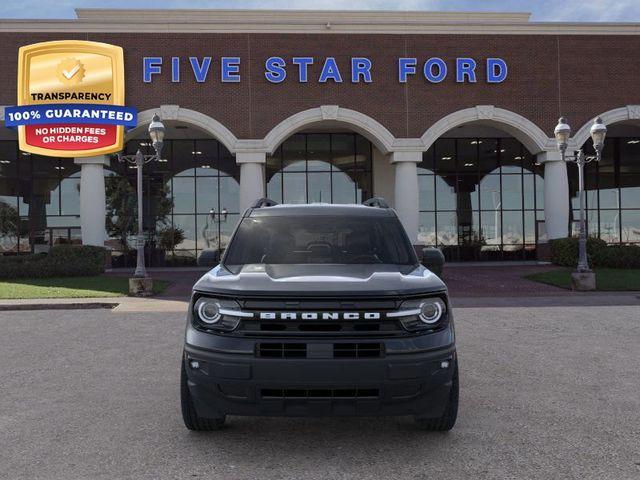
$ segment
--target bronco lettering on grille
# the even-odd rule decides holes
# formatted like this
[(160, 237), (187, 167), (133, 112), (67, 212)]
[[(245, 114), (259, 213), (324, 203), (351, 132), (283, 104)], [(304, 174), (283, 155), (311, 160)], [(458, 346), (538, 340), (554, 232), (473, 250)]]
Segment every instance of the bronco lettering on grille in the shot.
[(259, 317), (262, 320), (319, 320), (317, 319), (326, 320), (379, 320), (381, 316), (380, 312), (260, 312)]

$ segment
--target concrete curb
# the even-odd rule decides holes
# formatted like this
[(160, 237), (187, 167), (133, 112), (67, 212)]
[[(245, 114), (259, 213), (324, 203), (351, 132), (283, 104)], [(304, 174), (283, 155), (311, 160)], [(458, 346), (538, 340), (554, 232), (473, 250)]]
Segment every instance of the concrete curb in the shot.
[(0, 311), (21, 311), (44, 310), (69, 310), (92, 309), (113, 309), (119, 306), (119, 303), (113, 302), (80, 302), (76, 303), (34, 303), (0, 304)]

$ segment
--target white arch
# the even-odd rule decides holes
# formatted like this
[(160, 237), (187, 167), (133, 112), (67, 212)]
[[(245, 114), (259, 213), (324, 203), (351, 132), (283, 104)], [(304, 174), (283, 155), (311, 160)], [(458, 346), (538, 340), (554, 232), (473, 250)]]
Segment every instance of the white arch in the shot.
[(453, 128), (472, 122), (495, 126), (510, 134), (521, 142), (533, 154), (549, 149), (554, 148), (554, 141), (545, 134), (543, 130), (526, 118), (516, 113), (489, 105), (482, 105), (456, 111), (439, 120), (426, 130), (421, 138), (426, 150), (441, 136)]
[(235, 154), (237, 139), (235, 135), (220, 122), (202, 113), (175, 105), (161, 105), (159, 108), (146, 110), (138, 113), (138, 126), (128, 132), (127, 133), (125, 140), (132, 138), (150, 123), (154, 114), (158, 113), (163, 121), (168, 120), (174, 120), (190, 124), (199, 128), (210, 134), (224, 145), (230, 152)]
[[(630, 120), (640, 120), (640, 105), (627, 105), (627, 106), (614, 109), (605, 112), (599, 115), (604, 124), (608, 126), (612, 124)], [(582, 146), (590, 138), (590, 129), (596, 117), (593, 117), (578, 130), (573, 137), (576, 149), (582, 148)]]
[(265, 147), (269, 153), (273, 153), (281, 143), (293, 134), (310, 125), (322, 122), (330, 122), (343, 124), (366, 137), (385, 155), (392, 150), (395, 138), (387, 128), (372, 118), (359, 112), (334, 105), (325, 105), (297, 113), (287, 118), (274, 127), (263, 139)]

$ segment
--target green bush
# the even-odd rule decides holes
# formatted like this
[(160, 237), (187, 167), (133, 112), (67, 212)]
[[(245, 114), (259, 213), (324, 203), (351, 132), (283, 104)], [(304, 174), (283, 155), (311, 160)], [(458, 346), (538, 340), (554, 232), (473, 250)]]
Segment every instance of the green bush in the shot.
[(51, 248), (48, 254), (37, 254), (14, 256), (0, 256), (0, 278), (35, 278), (56, 277), (89, 276), (99, 275), (104, 272), (106, 250), (102, 247), (69, 245), (58, 245)]
[(640, 268), (640, 246), (634, 245), (611, 245), (606, 247), (606, 248), (594, 253), (593, 264), (598, 267), (619, 268)]
[[(594, 237), (588, 237), (587, 242), (587, 255), (590, 267), (622, 268), (640, 268), (640, 246), (630, 245), (607, 245), (605, 241)], [(575, 267), (578, 261), (578, 238), (565, 238), (551, 241), (551, 261), (555, 264), (562, 266)]]

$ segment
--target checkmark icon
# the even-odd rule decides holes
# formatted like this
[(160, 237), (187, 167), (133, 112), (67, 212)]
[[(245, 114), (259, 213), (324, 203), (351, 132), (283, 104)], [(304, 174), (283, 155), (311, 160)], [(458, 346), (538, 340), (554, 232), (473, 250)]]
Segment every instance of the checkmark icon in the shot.
[(80, 65), (76, 65), (74, 68), (69, 71), (65, 70), (62, 70), (62, 72), (66, 79), (70, 79), (79, 71), (80, 67)]

